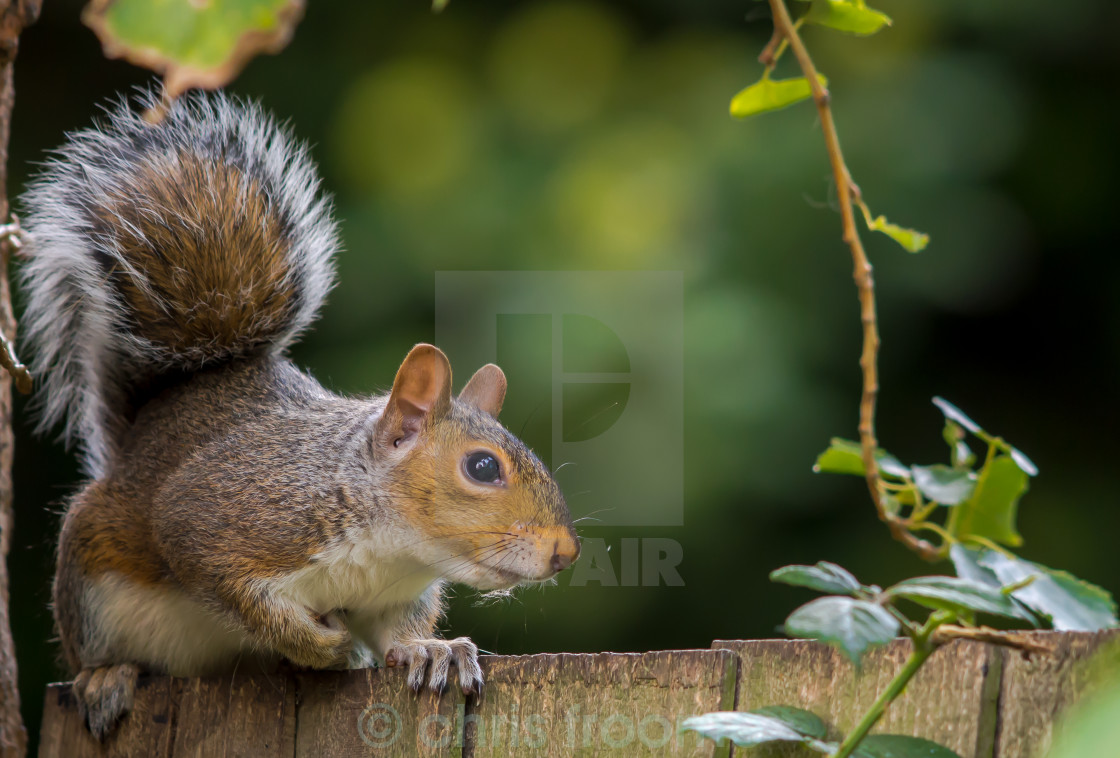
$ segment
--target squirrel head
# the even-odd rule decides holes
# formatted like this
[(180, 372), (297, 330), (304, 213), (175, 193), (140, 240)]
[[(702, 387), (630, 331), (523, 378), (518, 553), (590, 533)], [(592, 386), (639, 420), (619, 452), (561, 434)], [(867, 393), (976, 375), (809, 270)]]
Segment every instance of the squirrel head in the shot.
[(499, 367), (490, 363), (477, 371), (456, 398), (452, 394), (452, 373), (446, 354), (430, 344), (415, 345), (402, 363), (374, 434), (374, 457), (388, 464), (388, 487), (395, 511), (416, 534), (412, 553), (444, 578), (484, 589), (498, 589), (548, 579), (577, 560), (580, 547), (565, 500), (552, 475), (532, 451), (497, 420), (506, 392), (506, 377)]

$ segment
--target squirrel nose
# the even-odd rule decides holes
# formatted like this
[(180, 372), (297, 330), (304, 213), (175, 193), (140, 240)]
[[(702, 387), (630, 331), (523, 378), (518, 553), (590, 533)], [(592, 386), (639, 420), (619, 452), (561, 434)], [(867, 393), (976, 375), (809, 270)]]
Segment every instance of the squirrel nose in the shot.
[(578, 557), (580, 553), (580, 544), (578, 540), (568, 535), (567, 538), (562, 540), (557, 540), (554, 546), (554, 551), (550, 561), (550, 566), (555, 574), (569, 567)]

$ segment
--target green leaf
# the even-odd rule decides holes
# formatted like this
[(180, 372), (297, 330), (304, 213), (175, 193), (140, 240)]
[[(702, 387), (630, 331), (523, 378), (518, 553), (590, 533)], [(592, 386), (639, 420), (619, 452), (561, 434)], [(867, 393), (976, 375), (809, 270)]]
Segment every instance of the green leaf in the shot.
[(877, 734), (865, 737), (853, 754), (858, 758), (961, 758), (956, 752), (937, 743), (925, 739), (910, 736)]
[(173, 97), (192, 87), (217, 88), (231, 81), (251, 58), (260, 52), (276, 53), (286, 45), (303, 13), (303, 0), (224, 0), (220, 2), (199, 2), (195, 0), (91, 0), (82, 13), (82, 21), (97, 34), (108, 58), (123, 57), (132, 63), (163, 73), (168, 96)]
[(964, 439), (964, 433), (960, 426), (947, 418), (942, 432), (944, 441), (952, 448), (960, 441)]
[(942, 412), (947, 419), (955, 422), (969, 431), (974, 434), (984, 433), (981, 427), (954, 405), (939, 397), (934, 397), (932, 401)]
[(1034, 463), (1021, 451), (1014, 447), (1009, 447), (1009, 454), (1022, 471), (1032, 477), (1038, 475), (1038, 470)]
[(979, 559), (987, 552), (987, 548), (971, 548), (959, 543), (953, 543), (950, 548), (950, 557), (958, 577), (985, 584), (1000, 590), (1003, 586), (999, 581), (994, 572), (979, 564)]
[[(1035, 476), (1039, 473), (1037, 467), (1026, 454), (999, 438), (994, 438), (981, 428), (957, 407), (939, 397), (933, 397), (933, 403), (940, 409), (947, 419), (947, 424), (955, 422), (991, 444), (996, 445), (998, 449), (1008, 454), (1012, 458), (1022, 471), (1031, 476)], [(950, 438), (951, 431), (947, 425), (944, 436), (947, 442), (952, 446), (953, 442)], [(955, 461), (957, 453), (953, 454)]]
[(951, 451), (951, 460), (954, 468), (969, 468), (976, 462), (976, 456), (964, 440), (965, 433), (960, 425), (947, 418), (943, 431), (943, 438)]
[(916, 505), (916, 493), (913, 488), (906, 488), (898, 490), (887, 496), (896, 499), (900, 505), (912, 506)]
[(866, 7), (862, 2), (854, 3), (849, 0), (814, 0), (804, 19), (811, 23), (858, 35), (870, 35), (880, 30), (883, 26), (891, 24), (891, 19), (885, 14)]
[(681, 727), (681, 731), (692, 730), (712, 740), (729, 739), (739, 746), (751, 747), (773, 742), (791, 742), (810, 743), (811, 738), (801, 733), (780, 718), (758, 713), (722, 712), (714, 712), (685, 719)]
[(885, 216), (881, 215), (869, 221), (867, 225), (870, 230), (884, 233), (909, 252), (918, 253), (928, 246), (929, 240), (929, 235), (912, 229), (904, 228), (888, 221)]
[(954, 445), (952, 452), (952, 457), (953, 465), (957, 467), (968, 468), (975, 464), (977, 458), (967, 443), (960, 441)]
[(1046, 753), (1047, 758), (1114, 758), (1120, 741), (1120, 681), (1114, 681), (1111, 685), (1085, 699), (1065, 713), (1055, 732), (1052, 749)]
[(432, 0), (432, 12), (438, 13), (445, 9), (449, 2), (449, 0)]
[(890, 494), (884, 494), (882, 498), (882, 505), (885, 512), (893, 516), (900, 515), (903, 505), (902, 499)]
[(914, 483), (926, 498), (948, 506), (957, 505), (972, 496), (976, 483), (972, 472), (939, 464), (928, 466), (912, 466), (911, 470)]
[(862, 588), (861, 583), (849, 572), (836, 564), (822, 561), (813, 566), (793, 565), (782, 567), (771, 572), (770, 581), (809, 588), (820, 592), (855, 596)]
[(827, 735), (828, 728), (821, 718), (811, 711), (791, 706), (779, 705), (774, 705), (753, 709), (751, 713), (772, 717), (781, 721), (803, 735), (823, 740)]
[(978, 612), (1030, 621), (1032, 617), (998, 588), (987, 583), (963, 578), (941, 576), (916, 577), (901, 582), (886, 590), (887, 596), (905, 598), (931, 609), (937, 610), (941, 609), (960, 612)]
[(1051, 622), (1054, 629), (1067, 631), (1091, 631), (1118, 626), (1117, 605), (1107, 591), (1070, 574), (1010, 555), (985, 548), (972, 548), (959, 544), (951, 546), (950, 556), (958, 575), (999, 588), (1020, 583), (1033, 576), (1032, 582), (1011, 592), (1011, 596)]
[(958, 507), (965, 509), (965, 514), (959, 519), (957, 533), (963, 539), (973, 535), (1011, 546), (1022, 545), (1022, 538), (1015, 528), (1018, 502), (1028, 487), (1028, 475), (1008, 456), (1000, 455), (991, 459), (980, 472), (973, 496)]
[[(743, 118), (760, 113), (781, 109), (811, 97), (812, 92), (809, 80), (803, 77), (780, 80), (763, 79), (737, 93), (731, 101), (730, 112), (732, 116)], [(827, 78), (818, 74), (818, 80), (822, 86), (827, 86)]]
[(862, 655), (869, 647), (890, 641), (898, 632), (899, 622), (881, 606), (871, 602), (845, 597), (825, 597), (813, 601), (795, 610), (786, 620), (785, 631), (791, 636), (820, 640), (836, 646), (858, 665)]
[[(857, 442), (834, 437), (830, 442), (830, 447), (820, 454), (813, 468), (814, 472), (853, 474), (863, 476), (866, 472), (862, 459), (861, 445)], [(911, 471), (892, 455), (880, 448), (875, 454), (881, 473), (901, 479), (908, 479)]]

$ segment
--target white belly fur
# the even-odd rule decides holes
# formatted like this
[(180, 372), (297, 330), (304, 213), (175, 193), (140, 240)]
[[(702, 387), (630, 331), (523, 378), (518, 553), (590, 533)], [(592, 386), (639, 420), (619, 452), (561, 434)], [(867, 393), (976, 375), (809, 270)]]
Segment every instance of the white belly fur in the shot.
[[(136, 584), (120, 574), (109, 573), (96, 578), (87, 588), (84, 607), (87, 635), (81, 654), (84, 666), (95, 666), (128, 661), (142, 664), (151, 670), (178, 676), (197, 676), (231, 671), (247, 658), (253, 658), (253, 669), (274, 664), (276, 656), (256, 648), (250, 636), (231, 619), (217, 614), (179, 590)], [(412, 604), (437, 581), (436, 573), (414, 560), (382, 560), (386, 553), (371, 540), (349, 541), (321, 553), (306, 567), (280, 578), (267, 580), (269, 590), (318, 614), (347, 610), (343, 618), (356, 642), (351, 666), (369, 665), (384, 654), (386, 635), (400, 618), (400, 610)]]
[(385, 636), (400, 619), (404, 609), (410, 606), (438, 581), (437, 573), (414, 558), (402, 556), (399, 550), (393, 551), (371, 539), (352, 539), (335, 546), (317, 555), (309, 565), (284, 577), (268, 582), (272, 591), (319, 614), (326, 614), (341, 610), (347, 611), (342, 619), (355, 639), (374, 650), (376, 659), (384, 655)]
[(206, 675), (233, 669), (243, 654), (253, 654), (253, 645), (245, 633), (180, 591), (163, 587), (140, 585), (118, 574), (108, 573), (97, 578), (87, 588), (84, 607), (86, 637), (81, 654), (84, 667), (123, 662), (141, 663), (150, 670), (178, 676)]
[(316, 555), (307, 566), (281, 578), (268, 581), (271, 591), (319, 613), (327, 613), (333, 610), (373, 611), (412, 604), (437, 577), (436, 572), (411, 558), (389, 552), (374, 540), (346, 540)]

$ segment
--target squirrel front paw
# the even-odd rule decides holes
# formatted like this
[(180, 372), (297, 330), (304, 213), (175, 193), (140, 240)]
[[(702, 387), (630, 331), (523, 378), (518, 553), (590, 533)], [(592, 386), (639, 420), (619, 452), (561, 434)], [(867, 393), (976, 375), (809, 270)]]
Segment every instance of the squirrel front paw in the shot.
[(136, 684), (140, 668), (133, 663), (82, 669), (73, 682), (72, 689), (78, 704), (79, 713), (83, 722), (97, 740), (102, 741), (111, 733), (119, 721), (132, 709)]
[(424, 685), (426, 678), (429, 689), (438, 693), (443, 691), (447, 684), (450, 665), (454, 663), (458, 671), (460, 688), (464, 694), (480, 693), (483, 682), (483, 676), (478, 661), (478, 648), (468, 637), (462, 637), (451, 640), (427, 639), (408, 640), (397, 643), (385, 654), (386, 667), (408, 666), (408, 685), (418, 692)]
[(296, 665), (315, 669), (328, 669), (347, 668), (353, 642), (351, 635), (342, 620), (334, 613), (310, 616), (311, 624), (292, 639), (277, 645), (279, 652)]

